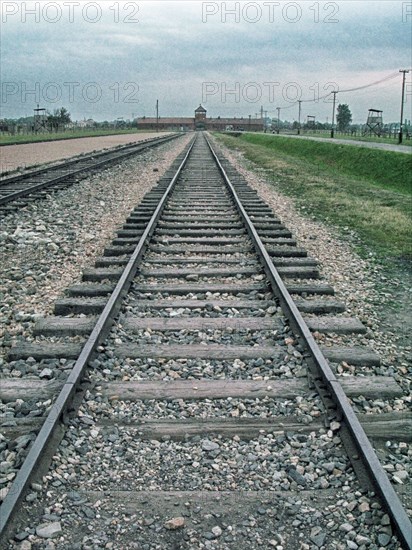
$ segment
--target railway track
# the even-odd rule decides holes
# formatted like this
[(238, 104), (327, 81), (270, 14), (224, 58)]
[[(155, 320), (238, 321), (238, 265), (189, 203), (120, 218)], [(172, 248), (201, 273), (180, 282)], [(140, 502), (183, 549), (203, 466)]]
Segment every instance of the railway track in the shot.
[(91, 153), (44, 168), (0, 179), (0, 215), (16, 208), (26, 206), (29, 201), (35, 200), (49, 193), (73, 184), (86, 176), (89, 172), (101, 169), (136, 154), (176, 138), (177, 134), (143, 140), (138, 143), (134, 143), (104, 151)]
[[(362, 334), (367, 330), (358, 320), (345, 317), (344, 306), (333, 298), (333, 288), (321, 281), (317, 266), (268, 207), (225, 160), (218, 157), (201, 133), (133, 212), (94, 268), (83, 272), (83, 282), (68, 289), (67, 296), (55, 303), (55, 315), (37, 321), (31, 341), (18, 343), (10, 352), (9, 361), (38, 367), (43, 379), (2, 379), (0, 394), (3, 402), (36, 402), (36, 413), (3, 423), (3, 478), (8, 490), (0, 511), (3, 543), (14, 549), (18, 541), (53, 538), (57, 548), (335, 548), (400, 547), (392, 535), (396, 534), (403, 548), (410, 548), (411, 523), (387, 476), (384, 451), (387, 438), (409, 441), (409, 415), (356, 415), (349, 402), (358, 398), (395, 400), (403, 392), (390, 376), (337, 376), (336, 365), (343, 362), (356, 366), (364, 373), (380, 359), (362, 346), (318, 348), (315, 333)], [(367, 436), (374, 440), (384, 461), (381, 465)]]

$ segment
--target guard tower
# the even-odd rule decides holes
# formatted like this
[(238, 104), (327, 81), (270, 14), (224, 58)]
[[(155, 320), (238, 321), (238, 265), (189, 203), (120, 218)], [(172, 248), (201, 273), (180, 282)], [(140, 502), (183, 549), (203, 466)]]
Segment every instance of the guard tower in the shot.
[(46, 110), (45, 108), (39, 108), (39, 104), (37, 104), (37, 108), (35, 109), (34, 110), (34, 128), (33, 126), (34, 133), (43, 132), (47, 131)]
[(315, 129), (316, 127), (316, 117), (312, 115), (307, 115), (307, 122), (306, 124), (308, 129)]
[(207, 111), (202, 105), (198, 105), (200, 106), (195, 110), (195, 126), (196, 130), (204, 130), (206, 127), (206, 115)]
[(383, 127), (383, 117), (382, 115), (383, 111), (375, 109), (369, 109), (367, 121), (366, 125), (363, 131), (362, 136), (367, 134), (371, 135), (373, 134), (379, 137), (382, 135)]

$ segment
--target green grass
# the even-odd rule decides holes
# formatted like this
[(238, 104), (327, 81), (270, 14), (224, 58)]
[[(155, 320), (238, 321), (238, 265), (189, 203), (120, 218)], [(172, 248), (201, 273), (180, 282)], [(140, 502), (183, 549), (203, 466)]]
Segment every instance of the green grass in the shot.
[(353, 234), (360, 252), (374, 252), (380, 259), (412, 259), (410, 238), (412, 233), (411, 157), (405, 154), (333, 144), (255, 134), (244, 134), (239, 137), (217, 135), (227, 146), (240, 150), (255, 167), (264, 168), (269, 181), (281, 192), (294, 198), (297, 207), (308, 215), (344, 229), (345, 234)]
[(309, 140), (296, 140), (292, 138), (245, 133), (239, 138), (243, 141), (263, 147), (271, 151), (282, 152), (295, 157), (309, 161), (316, 166), (318, 170), (328, 170), (364, 178), (373, 184), (402, 193), (411, 194), (411, 163), (412, 157), (406, 154), (389, 151), (363, 148), (330, 143), (317, 142)]
[(132, 134), (141, 133), (142, 130), (131, 129), (121, 130), (115, 130), (84, 130), (70, 131), (55, 133), (26, 134), (22, 135), (6, 136), (0, 136), (0, 145), (6, 145), (38, 142), (79, 138), (88, 137), (94, 137), (110, 135)]
[[(382, 143), (394, 145), (398, 145), (398, 140), (394, 138), (383, 137), (373, 136), (354, 136), (337, 132), (335, 132), (335, 138), (345, 140), (352, 140), (373, 143)], [(328, 131), (322, 131), (318, 132), (308, 131), (303, 131), (301, 135), (305, 137), (311, 137), (330, 138), (330, 130)], [(408, 140), (404, 137), (402, 145), (412, 147), (412, 140)]]

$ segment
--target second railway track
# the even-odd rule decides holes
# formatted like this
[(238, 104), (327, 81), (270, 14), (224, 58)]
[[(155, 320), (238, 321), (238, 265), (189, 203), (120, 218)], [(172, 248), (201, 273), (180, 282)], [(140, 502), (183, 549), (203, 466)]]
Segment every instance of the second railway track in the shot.
[(364, 334), (363, 324), (344, 315), (344, 306), (333, 298), (333, 288), (319, 280), (318, 268), (266, 204), (224, 160), (219, 160), (202, 134), (197, 135), (192, 147), (177, 159), (173, 170), (136, 208), (94, 269), (84, 271), (82, 283), (69, 288), (67, 297), (56, 302), (55, 316), (38, 320), (32, 340), (12, 348), (9, 361), (36, 361), (43, 369), (61, 357), (63, 373), (54, 373), (52, 381), (2, 379), (1, 397), (4, 401), (39, 399), (39, 415), (2, 427), (11, 484), (1, 509), (3, 539), (12, 548), (18, 547), (10, 526), (17, 525), (17, 540), (33, 540), (37, 545), (49, 535), (57, 548), (132, 548), (143, 549), (248, 548), (409, 548), (411, 524), (366, 435), (381, 442), (394, 435), (403, 441), (409, 440), (409, 415), (356, 415), (348, 401), (361, 396), (394, 400), (403, 392), (391, 377), (337, 377), (334, 365), (343, 361), (365, 371), (380, 358), (362, 347), (318, 348), (312, 333)]
[(117, 147), (107, 150), (89, 153), (76, 158), (63, 161), (48, 167), (33, 170), (20, 174), (10, 176), (0, 179), (0, 214), (6, 214), (14, 209), (26, 206), (28, 202), (41, 198), (45, 194), (68, 186), (85, 177), (88, 173), (99, 170), (169, 141), (176, 138), (176, 134), (147, 139), (139, 142)]

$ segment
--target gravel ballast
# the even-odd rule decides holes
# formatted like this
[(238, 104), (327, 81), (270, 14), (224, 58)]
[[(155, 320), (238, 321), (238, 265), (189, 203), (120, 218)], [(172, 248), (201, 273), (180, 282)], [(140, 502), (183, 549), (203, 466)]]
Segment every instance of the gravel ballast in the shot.
[[(106, 397), (99, 384), (109, 381), (193, 379), (236, 379), (265, 380), (307, 376), (304, 352), (275, 304), (271, 312), (277, 325), (273, 331), (248, 330), (239, 334), (209, 329), (172, 331), (167, 334), (148, 329), (129, 335), (122, 329), (125, 318), (139, 313), (139, 298), (168, 298), (167, 294), (134, 292), (125, 301), (122, 312), (91, 365), (91, 386), (77, 416), (69, 422), (62, 443), (54, 455), (50, 471), (37, 483), (33, 483), (24, 507), (30, 513), (9, 546), (23, 550), (134, 548), (141, 550), (265, 548), (311, 550), (318, 548), (365, 550), (399, 549), (388, 518), (374, 497), (359, 485), (339, 436), (340, 422), (331, 422), (329, 427), (319, 427), (324, 407), (312, 389), (298, 399), (228, 399), (193, 401), (186, 399), (138, 401), (130, 402)], [(278, 346), (279, 352), (274, 360), (212, 361), (196, 359), (172, 361), (145, 359), (116, 358), (116, 347), (130, 341), (148, 344), (226, 343), (249, 345), (267, 343)], [(208, 434), (185, 436), (177, 440), (167, 434), (144, 435), (145, 424), (160, 422), (262, 419), (284, 422), (288, 417), (296, 418), (302, 429), (282, 430), (274, 435), (263, 430), (251, 438)], [(111, 218), (105, 241), (96, 235), (95, 225), (102, 229), (104, 225), (85, 205), (93, 219), (86, 222), (86, 231), (95, 237), (89, 241), (90, 258), (71, 263), (71, 276), (61, 285), (46, 281), (56, 297), (79, 276), (108, 241), (114, 229), (130, 211), (133, 205), (124, 206), (116, 224)], [(3, 312), (11, 327), (21, 326), (14, 334), (6, 334), (5, 350), (14, 338), (31, 338), (31, 328), (36, 315), (50, 313), (53, 300), (36, 310), (43, 297), (37, 290), (37, 279), (29, 273), (34, 278), (33, 311), (24, 309), (24, 299)], [(28, 360), (3, 370), (8, 376), (20, 377), (25, 367), (40, 378), (61, 378), (73, 362), (64, 360), (34, 364)], [(391, 442), (387, 471), (402, 484), (408, 481), (408, 445)], [(358, 398), (356, 404), (362, 412), (387, 410), (388, 402)], [(230, 308), (231, 297), (225, 296), (229, 307), (204, 313), (224, 319), (248, 314)], [(128, 165), (120, 175), (107, 170), (123, 193), (128, 188)], [(6, 451), (2, 458), (4, 474), (13, 474), (15, 454)], [(50, 266), (50, 253), (58, 257), (64, 239), (55, 241), (52, 230), (48, 236), (58, 248), (52, 252), (46, 248), (45, 265)], [(6, 289), (9, 294), (14, 283), (26, 284), (27, 265), (17, 266), (23, 277), (11, 278)], [(142, 171), (149, 178), (160, 163), (150, 162), (156, 152), (151, 152)], [(97, 192), (95, 202), (107, 202), (113, 211), (109, 215), (117, 220), (116, 198), (105, 199)], [(404, 410), (409, 399), (401, 398), (390, 403), (391, 410)], [(3, 412), (11, 419), (21, 403), (8, 403)], [(175, 310), (178, 317), (197, 316), (198, 312), (183, 308)], [(41, 415), (51, 406), (49, 401), (36, 404)], [(47, 230), (50, 220), (42, 210), (40, 220)], [(155, 312), (159, 316), (169, 317), (171, 312), (166, 309)], [(34, 224), (31, 228), (35, 240), (41, 233)], [(339, 337), (329, 334), (327, 342), (336, 343)], [(259, 297), (273, 300), (273, 295), (261, 293)], [(169, 144), (164, 147), (169, 152), (179, 144)], [(111, 197), (113, 191), (108, 184), (104, 191)], [(369, 345), (372, 330), (363, 339)], [(220, 281), (236, 282), (236, 278), (227, 277)], [(134, 285), (150, 280), (137, 278)], [(32, 265), (37, 262), (34, 254), (30, 259)], [(283, 220), (293, 230), (292, 221)], [(389, 371), (384, 363), (382, 374)], [(323, 335), (315, 334), (320, 343)], [(11, 263), (7, 268), (14, 274)]]
[(51, 314), (53, 304), (71, 284), (80, 281), (83, 269), (94, 266), (94, 260), (102, 254), (104, 248), (114, 236), (114, 232), (148, 191), (153, 187), (175, 158), (183, 149), (191, 137), (187, 136), (177, 141), (163, 145), (86, 179), (71, 187), (49, 195), (43, 200), (35, 201), (24, 208), (5, 216), (2, 220), (0, 235), (0, 246), (2, 250), (2, 259), (0, 277), (0, 368), (6, 353), (13, 341), (29, 334), (35, 320), (40, 316)]
[[(230, 150), (214, 140), (215, 144), (235, 168), (258, 194), (274, 211), (285, 226), (292, 231), (299, 245), (307, 250), (309, 255), (317, 260), (323, 277), (327, 283), (333, 286), (336, 299), (343, 302), (346, 307), (345, 315), (356, 317), (368, 327), (368, 333), (363, 339), (362, 344), (372, 349), (381, 357), (382, 365), (377, 374), (393, 376), (409, 394), (412, 378), (412, 370), (411, 366), (412, 350), (410, 335), (407, 328), (410, 323), (407, 313), (406, 303), (410, 296), (410, 291), (404, 281), (396, 278), (390, 280), (384, 275), (383, 270), (372, 257), (370, 261), (359, 256), (352, 245), (353, 235), (348, 238), (341, 235), (336, 228), (306, 216), (304, 209), (299, 213), (292, 199), (281, 193), (276, 187), (276, 183), (266, 179), (265, 175), (243, 157), (242, 153)], [(390, 304), (397, 295), (404, 296), (405, 310), (400, 313), (396, 324), (387, 325), (384, 315), (377, 312), (386, 304)], [(341, 338), (318, 333), (314, 335), (320, 344), (342, 345)]]

